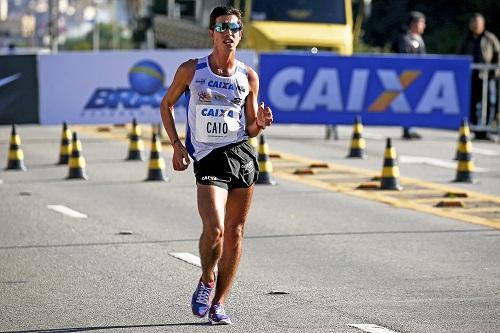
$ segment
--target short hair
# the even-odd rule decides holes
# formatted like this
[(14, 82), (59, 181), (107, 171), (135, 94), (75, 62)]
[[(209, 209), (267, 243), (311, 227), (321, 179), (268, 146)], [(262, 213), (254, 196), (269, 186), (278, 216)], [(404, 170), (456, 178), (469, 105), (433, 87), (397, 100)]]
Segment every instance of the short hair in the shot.
[(240, 10), (233, 7), (219, 6), (214, 8), (211, 12), (209, 26), (211, 30), (215, 26), (216, 20), (219, 16), (231, 15), (235, 15), (238, 19), (238, 23), (242, 26), (242, 15)]
[(480, 13), (476, 12), (478, 13), (474, 13), (471, 17), (469, 21), (470, 22), (472, 22), (476, 20), (477, 19), (481, 19), (484, 23), (485, 19), (484, 16)]
[(424, 19), (426, 18), (424, 14), (418, 11), (411, 11), (409, 14), (407, 22), (407, 25), (410, 26), (410, 25), (418, 22), (419, 20)]

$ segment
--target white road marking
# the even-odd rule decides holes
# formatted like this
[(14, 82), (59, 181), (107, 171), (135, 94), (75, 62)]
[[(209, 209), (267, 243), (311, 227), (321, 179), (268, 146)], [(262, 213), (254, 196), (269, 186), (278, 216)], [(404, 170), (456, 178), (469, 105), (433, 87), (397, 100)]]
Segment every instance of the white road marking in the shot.
[(85, 218), (89, 217), (87, 215), (72, 209), (63, 205), (47, 205), (47, 208), (73, 218)]
[(168, 253), (172, 256), (188, 263), (198, 267), (201, 267), (201, 262), (199, 257), (187, 252), (175, 252), (173, 253)]
[(492, 150), (487, 149), (483, 149), (474, 147), (472, 149), (472, 153), (474, 154), (478, 154), (488, 156), (500, 156), (500, 153)]
[[(398, 159), (400, 163), (407, 164), (425, 164), (433, 166), (451, 169), (457, 169), (457, 161), (451, 161), (432, 158), (417, 156), (400, 155)], [(475, 167), (473, 171), (481, 173), (488, 172), (488, 169), (484, 168)]]
[(387, 135), (382, 135), (373, 133), (369, 133), (365, 132), (362, 134), (363, 138), (376, 140), (380, 140), (384, 139), (384, 141), (387, 137)]
[(349, 324), (348, 326), (354, 327), (359, 329), (365, 332), (372, 333), (398, 333), (395, 331), (391, 330), (384, 327), (372, 324)]

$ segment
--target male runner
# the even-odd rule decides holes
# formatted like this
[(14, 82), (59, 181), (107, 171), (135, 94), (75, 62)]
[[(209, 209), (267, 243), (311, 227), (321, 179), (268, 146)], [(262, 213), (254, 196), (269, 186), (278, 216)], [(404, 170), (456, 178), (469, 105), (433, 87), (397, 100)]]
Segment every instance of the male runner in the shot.
[[(195, 316), (204, 317), (207, 313), (211, 324), (232, 324), (223, 307), (236, 274), (241, 255), (244, 226), (251, 203), (254, 183), (258, 175), (258, 164), (254, 149), (247, 143), (248, 137), (254, 137), (272, 123), (273, 117), (270, 108), (257, 103), (259, 80), (255, 71), (235, 58), (236, 48), (242, 37), (241, 11), (230, 7), (215, 7), (210, 14), (209, 35), (213, 42), (213, 52), (206, 57), (189, 60), (180, 65), (160, 107), (163, 124), (174, 147), (173, 168), (178, 171), (186, 170), (192, 157), (194, 161), (194, 169), (197, 185), (197, 196), (198, 210), (202, 220), (203, 228), (199, 243), (202, 270), (202, 274), (192, 298), (192, 311)], [(174, 105), (183, 92), (189, 94), (189, 98), (185, 145), (180, 141), (173, 118)]]

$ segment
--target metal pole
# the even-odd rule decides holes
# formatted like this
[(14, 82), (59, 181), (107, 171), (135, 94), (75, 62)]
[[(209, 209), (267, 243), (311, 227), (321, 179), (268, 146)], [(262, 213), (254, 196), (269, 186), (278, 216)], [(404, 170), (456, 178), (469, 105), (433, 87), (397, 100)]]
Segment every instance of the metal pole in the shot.
[(488, 98), (487, 100), (488, 92), (488, 70), (486, 69), (482, 71), (483, 76), (482, 79), (482, 100), (481, 111), (480, 126), (486, 126), (487, 116), (487, 112)]
[(99, 37), (100, 33), (99, 30), (98, 13), (99, 1), (94, 0), (96, 1), (94, 2), (95, 8), (95, 15), (94, 22), (93, 41), (93, 48), (94, 52), (98, 52), (100, 47), (99, 42)]
[(118, 17), (117, 12), (117, 0), (112, 0), (112, 7), (113, 7), (112, 11), (113, 15), (112, 28), (112, 46), (113, 50), (115, 50), (119, 48), (119, 38), (118, 34), (117, 17)]
[(58, 50), (58, 27), (59, 5), (59, 1), (57, 0), (50, 0), (48, 1), (49, 9), (48, 7), (49, 21), (49, 30), (50, 44), (50, 48), (52, 52), (57, 52)]

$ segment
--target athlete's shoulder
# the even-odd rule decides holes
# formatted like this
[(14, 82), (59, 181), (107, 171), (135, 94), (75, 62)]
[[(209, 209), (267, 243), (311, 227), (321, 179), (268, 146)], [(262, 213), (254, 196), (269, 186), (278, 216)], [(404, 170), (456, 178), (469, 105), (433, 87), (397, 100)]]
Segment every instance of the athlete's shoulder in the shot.
[(181, 64), (178, 69), (179, 72), (190, 73), (194, 73), (195, 69), (198, 62), (198, 59), (189, 59)]
[(245, 65), (245, 67), (249, 81), (254, 80), (258, 80), (258, 75), (253, 68), (247, 65)]

